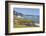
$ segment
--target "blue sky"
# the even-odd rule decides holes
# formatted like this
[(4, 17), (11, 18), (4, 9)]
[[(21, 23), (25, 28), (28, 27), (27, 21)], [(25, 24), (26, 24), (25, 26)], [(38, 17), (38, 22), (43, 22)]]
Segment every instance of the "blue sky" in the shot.
[(12, 9), (19, 13), (21, 13), (27, 15), (39, 15), (40, 11), (38, 8), (14, 8)]

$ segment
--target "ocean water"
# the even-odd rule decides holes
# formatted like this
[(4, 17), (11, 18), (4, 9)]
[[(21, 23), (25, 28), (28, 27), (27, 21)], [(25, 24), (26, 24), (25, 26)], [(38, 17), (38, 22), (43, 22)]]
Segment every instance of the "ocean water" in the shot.
[(39, 16), (35, 15), (33, 16), (24, 16), (25, 19), (29, 19), (34, 21), (35, 23), (39, 23)]

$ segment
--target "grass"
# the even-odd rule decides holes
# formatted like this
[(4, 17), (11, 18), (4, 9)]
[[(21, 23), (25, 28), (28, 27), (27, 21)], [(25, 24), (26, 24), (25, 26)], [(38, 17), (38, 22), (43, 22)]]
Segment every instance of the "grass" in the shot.
[(14, 28), (21, 28), (32, 27), (32, 26), (21, 25), (19, 24), (14, 24)]
[(24, 22), (31, 22), (33, 21), (28, 19), (18, 18), (17, 17), (13, 20), (18, 20)]
[[(29, 26), (21, 24), (16, 24), (15, 21), (14, 22), (14, 28), (23, 28), (27, 27), (31, 27), (33, 26)], [(22, 22), (32, 22), (32, 20), (20, 18), (15, 17), (17, 18), (14, 18), (14, 20), (17, 20), (21, 21)]]

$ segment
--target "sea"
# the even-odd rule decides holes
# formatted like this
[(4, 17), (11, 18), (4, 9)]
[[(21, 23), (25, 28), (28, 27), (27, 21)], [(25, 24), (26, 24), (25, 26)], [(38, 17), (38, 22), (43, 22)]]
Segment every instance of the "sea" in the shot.
[(39, 23), (39, 15), (32, 15), (34, 16), (30, 15), (32, 16), (26, 16), (25, 14), (24, 18), (27, 19), (32, 20), (36, 23)]

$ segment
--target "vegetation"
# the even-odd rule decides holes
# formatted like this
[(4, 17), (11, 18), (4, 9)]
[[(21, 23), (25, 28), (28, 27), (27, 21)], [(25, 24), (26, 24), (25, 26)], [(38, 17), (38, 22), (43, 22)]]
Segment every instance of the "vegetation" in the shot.
[(13, 20), (18, 20), (24, 22), (32, 22), (32, 20), (20, 18), (16, 18)]
[[(34, 22), (32, 20), (21, 18), (14, 17), (14, 28), (19, 28), (26, 27), (30, 27), (34, 26), (35, 25), (31, 22)], [(30, 26), (31, 25), (27, 23), (32, 23), (32, 25)], [(16, 20), (17, 20), (17, 21), (16, 22)], [(25, 24), (26, 23), (28, 24)]]
[(33, 27), (31, 26), (21, 25), (19, 24), (14, 24), (14, 28), (24, 28)]

